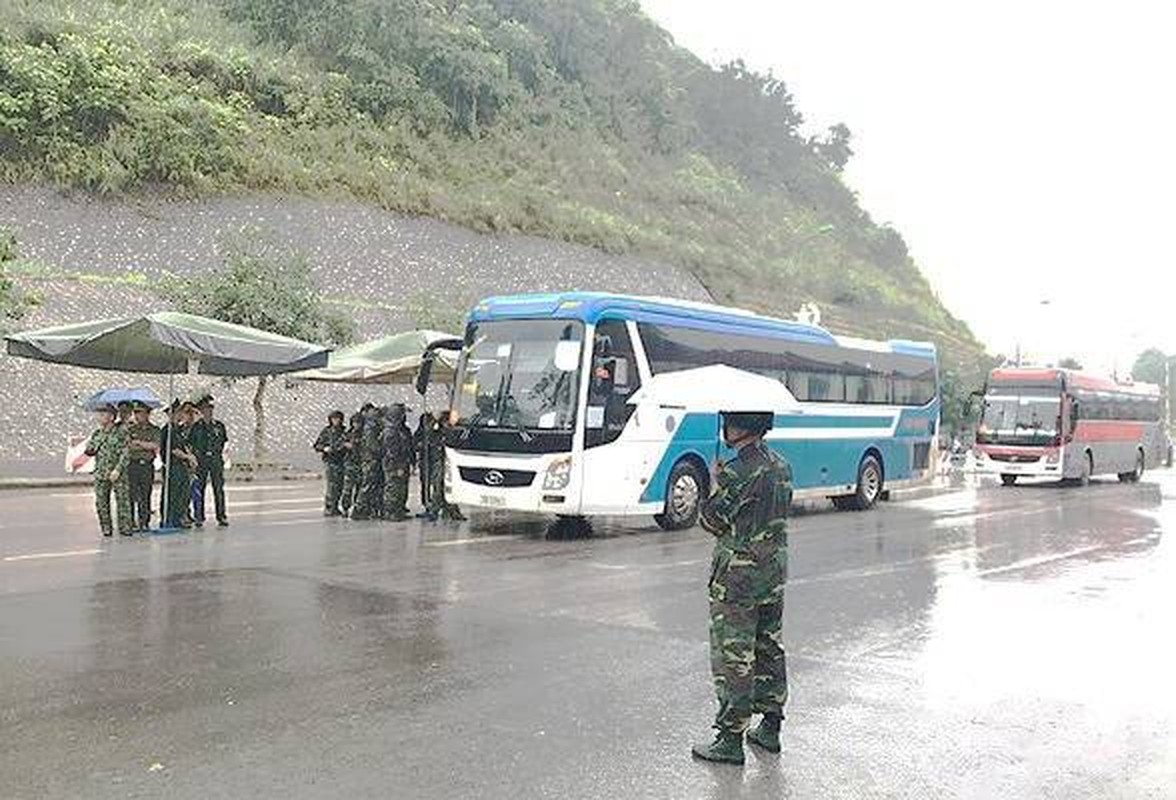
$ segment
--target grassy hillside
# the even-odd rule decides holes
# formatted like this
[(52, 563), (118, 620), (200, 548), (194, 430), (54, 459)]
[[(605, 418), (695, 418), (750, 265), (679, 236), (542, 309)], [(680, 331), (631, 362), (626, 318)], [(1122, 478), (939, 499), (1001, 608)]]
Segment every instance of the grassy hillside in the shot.
[(899, 335), (936, 339), (954, 364), (974, 363), (981, 349), (965, 326), (939, 304), (896, 231), (872, 222), (837, 176), (849, 153), (843, 129), (817, 142), (801, 135), (802, 119), (782, 83), (734, 64), (712, 69), (675, 44), (627, 0), (32, 0), (0, 0), (0, 180), (52, 182), (101, 193), (273, 191), (352, 196), (398, 211), (442, 218), (485, 231), (521, 231), (595, 246), (610, 252), (636, 252), (690, 268), (717, 299), (788, 316), (806, 300), (818, 301), (831, 328), (866, 335)]

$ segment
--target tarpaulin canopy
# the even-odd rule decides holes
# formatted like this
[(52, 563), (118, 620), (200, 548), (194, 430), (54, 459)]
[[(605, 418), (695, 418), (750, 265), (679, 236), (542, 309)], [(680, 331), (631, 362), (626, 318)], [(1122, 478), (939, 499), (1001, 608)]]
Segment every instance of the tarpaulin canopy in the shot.
[(230, 376), (252, 376), (282, 373), (326, 366), (329, 350), (319, 345), (242, 326), (179, 312), (159, 312), (137, 317), (92, 321), (13, 334), (5, 337), (8, 355), (76, 366), (137, 373), (178, 374), (195, 371), (207, 375)]
[[(431, 330), (414, 330), (400, 333), (344, 348), (331, 353), (325, 368), (304, 371), (291, 375), (291, 379), (356, 384), (410, 384), (414, 382), (421, 365), (422, 358), (430, 344), (458, 338), (448, 334)], [(437, 350), (430, 378), (432, 382), (451, 384), (456, 368), (457, 352), (450, 350)]]
[(157, 408), (162, 404), (159, 398), (147, 387), (134, 387), (132, 388), (110, 388), (97, 392), (86, 401), (83, 407), (88, 411), (93, 411), (104, 405), (117, 405), (123, 402), (137, 402), (145, 404), (148, 408)]

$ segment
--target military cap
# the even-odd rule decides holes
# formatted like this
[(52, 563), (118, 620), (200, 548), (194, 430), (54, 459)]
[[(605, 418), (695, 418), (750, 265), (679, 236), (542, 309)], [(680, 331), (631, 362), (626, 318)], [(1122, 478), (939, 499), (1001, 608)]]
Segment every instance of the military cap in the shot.
[(150, 406), (143, 401), (139, 400), (135, 400), (130, 402), (131, 408), (136, 411), (141, 410), (150, 410)]
[(774, 422), (774, 413), (769, 411), (761, 412), (740, 411), (742, 412), (722, 412), (723, 425), (729, 425), (755, 435), (761, 435), (772, 429)]
[(370, 402), (365, 402), (360, 408), (360, 413), (363, 413), (371, 409), (375, 408), (374, 404)]
[(130, 400), (122, 400), (117, 402), (117, 408), (120, 410), (125, 408), (129, 409), (134, 407), (134, 403)]
[(345, 419), (344, 414), (341, 410), (332, 410), (328, 415), (328, 420), (336, 418), (341, 420)]
[(195, 404), (198, 407), (211, 407), (215, 405), (213, 395), (206, 393), (196, 399)]
[(108, 413), (113, 414), (117, 413), (116, 407), (110, 403), (102, 403), (94, 407), (94, 411), (97, 413)]

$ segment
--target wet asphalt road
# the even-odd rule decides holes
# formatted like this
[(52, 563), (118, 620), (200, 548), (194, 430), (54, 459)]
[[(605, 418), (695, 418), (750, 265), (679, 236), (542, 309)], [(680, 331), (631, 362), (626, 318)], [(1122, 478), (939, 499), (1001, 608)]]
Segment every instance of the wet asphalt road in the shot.
[(1172, 616), (1176, 609), (1176, 477), (1157, 474), (1141, 485), (982, 487), (884, 507), (867, 514), (811, 513), (794, 521), (785, 629), (793, 694), (781, 758), (750, 753), (746, 769), (700, 765), (688, 757), (691, 742), (706, 737), (713, 706), (707, 663), (705, 592), (710, 543), (701, 530), (669, 535), (639, 524), (605, 525), (591, 541), (546, 541), (532, 525), (400, 526), (321, 519), (316, 486), (232, 487), (230, 530), (104, 543), (92, 535), (90, 499), (76, 490), (0, 493), (0, 795), (4, 798), (692, 798), (727, 797), (1100, 798), (1176, 796), (1176, 663)]

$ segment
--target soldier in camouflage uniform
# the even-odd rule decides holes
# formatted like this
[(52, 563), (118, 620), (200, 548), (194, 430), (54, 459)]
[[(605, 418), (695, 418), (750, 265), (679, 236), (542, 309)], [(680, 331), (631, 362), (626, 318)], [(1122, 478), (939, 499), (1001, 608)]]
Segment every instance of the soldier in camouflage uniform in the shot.
[(406, 423), (406, 410), (403, 404), (395, 404), (386, 411), (383, 431), (384, 517), (396, 521), (402, 521), (409, 518), (407, 502), (410, 475), (415, 459), (415, 449), (412, 433)]
[(430, 416), (430, 421), (425, 430), (425, 436), (428, 470), (428, 495), (427, 518), (431, 520), (442, 519), (454, 521), (462, 521), (466, 519), (457, 506), (447, 501), (445, 497), (444, 485), (445, 463), (445, 431), (447, 427), (447, 417), (442, 415)]
[(100, 427), (92, 433), (87, 443), (85, 453), (94, 458), (94, 485), (96, 510), (102, 535), (110, 538), (113, 534), (111, 511), (111, 494), (113, 491), (117, 504), (117, 514), (119, 534), (126, 536), (134, 535), (127, 476), (128, 452), (126, 433), (116, 422), (116, 409), (107, 403), (96, 410)]
[(344, 415), (342, 411), (335, 410), (328, 415), (328, 424), (319, 434), (312, 448), (322, 456), (326, 486), (324, 500), (324, 516), (333, 517), (343, 515), (339, 504), (343, 492), (344, 464), (347, 453), (345, 445), (347, 433), (343, 427)]
[(362, 442), (363, 416), (361, 411), (351, 416), (343, 445), (345, 452), (343, 463), (343, 482), (341, 502), (341, 509), (344, 516), (350, 516), (353, 506), (357, 505), (359, 488), (362, 483), (362, 467), (360, 457)]
[(360, 461), (362, 473), (362, 480), (352, 518), (356, 520), (379, 518), (383, 500), (382, 469), (382, 441), (383, 427), (380, 410), (369, 404), (365, 412), (360, 451)]
[(129, 449), (128, 479), (133, 520), (137, 531), (145, 531), (150, 528), (151, 514), (151, 498), (155, 472), (154, 461), (160, 446), (160, 428), (151, 423), (150, 418), (151, 408), (142, 402), (137, 400), (133, 405), (133, 419), (126, 427)]
[(716, 464), (712, 494), (702, 507), (701, 525), (716, 537), (709, 588), (711, 657), (719, 709), (714, 726), (718, 734), (713, 743), (694, 746), (693, 755), (706, 761), (743, 764), (743, 737), (753, 713), (763, 714), (761, 723), (747, 734), (749, 742), (772, 752), (780, 752), (780, 725), (788, 692), (782, 636), (783, 594), (787, 568), (786, 520), (792, 497), (790, 466), (767, 447), (762, 438), (772, 425), (772, 413), (724, 413), (724, 441), (738, 453), (730, 462)]

